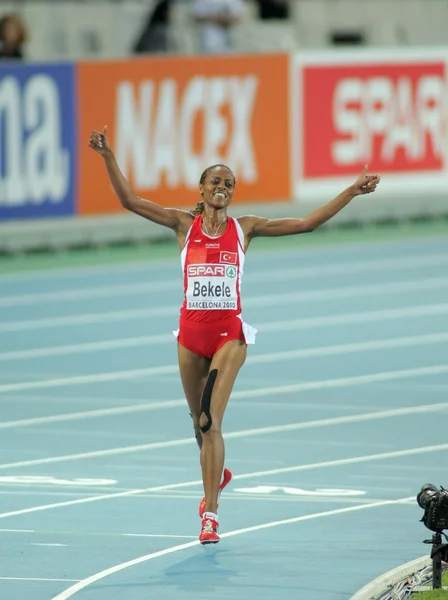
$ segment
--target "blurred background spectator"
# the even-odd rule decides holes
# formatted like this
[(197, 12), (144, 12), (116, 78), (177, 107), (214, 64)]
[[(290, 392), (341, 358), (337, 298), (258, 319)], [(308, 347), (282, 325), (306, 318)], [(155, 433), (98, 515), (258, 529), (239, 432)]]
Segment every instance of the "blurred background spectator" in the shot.
[[(403, 12), (403, 0), (56, 0), (0, 0), (0, 14), (9, 15), (20, 8), (20, 15), (26, 23), (32, 23), (32, 37), (25, 45), (27, 57), (35, 61), (95, 59), (117, 59), (137, 53), (167, 53), (192, 55), (201, 51), (208, 53), (251, 53), (277, 51), (297, 51), (353, 45), (374, 47), (434, 46), (446, 44), (447, 0), (406, 0), (413, 8)], [(0, 50), (0, 55), (13, 54), (19, 58), (23, 53), (23, 47), (15, 44), (15, 50)], [(12, 39), (17, 39), (18, 28), (14, 25)]]
[(0, 59), (20, 59), (24, 58), (23, 47), (27, 37), (25, 25), (18, 15), (12, 14), (0, 17)]
[(171, 51), (170, 34), (170, 19), (173, 0), (158, 0), (155, 6), (151, 8), (149, 16), (141, 33), (134, 46), (134, 53), (157, 53)]
[(259, 18), (263, 20), (276, 19), (288, 19), (290, 16), (290, 8), (291, 0), (255, 0), (258, 7), (259, 14)]
[(193, 7), (193, 17), (199, 27), (200, 43), (200, 50), (205, 53), (211, 54), (226, 53), (231, 50), (231, 39), (230, 32), (231, 28), (242, 20), (245, 10), (245, 5), (243, 0), (195, 0)]

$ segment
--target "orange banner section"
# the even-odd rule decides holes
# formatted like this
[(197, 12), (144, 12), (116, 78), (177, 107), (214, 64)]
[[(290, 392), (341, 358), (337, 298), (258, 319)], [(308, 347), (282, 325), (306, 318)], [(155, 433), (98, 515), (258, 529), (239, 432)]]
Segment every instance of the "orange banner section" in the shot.
[(101, 159), (88, 146), (90, 132), (107, 124), (109, 137), (121, 169), (137, 194), (166, 206), (194, 208), (199, 198), (197, 188), (201, 173), (207, 166), (217, 163), (227, 164), (235, 173), (237, 181), (234, 203), (268, 202), (277, 199), (290, 200), (288, 55), (261, 55), (205, 58), (156, 58), (104, 63), (82, 63), (78, 66), (79, 112), (79, 181), (78, 214), (100, 214), (118, 212), (121, 208), (111, 188)]

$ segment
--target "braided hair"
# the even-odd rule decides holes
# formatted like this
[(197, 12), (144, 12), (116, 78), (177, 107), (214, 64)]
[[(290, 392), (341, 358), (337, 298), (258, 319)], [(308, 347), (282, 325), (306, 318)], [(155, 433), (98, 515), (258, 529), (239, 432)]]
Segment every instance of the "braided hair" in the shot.
[[(199, 185), (203, 184), (210, 170), (218, 167), (220, 168), (224, 168), (228, 170), (233, 174), (232, 170), (226, 165), (222, 164), (216, 164), (206, 168), (203, 172), (200, 178)], [(205, 210), (205, 203), (203, 200), (198, 202), (195, 208), (191, 212), (192, 216), (197, 216), (203, 214)], [(234, 181), (236, 185), (236, 180), (234, 176)]]
[(191, 211), (190, 211), (192, 215), (196, 217), (196, 216), (201, 215), (204, 213), (205, 207), (205, 202), (203, 201), (198, 201), (195, 208)]

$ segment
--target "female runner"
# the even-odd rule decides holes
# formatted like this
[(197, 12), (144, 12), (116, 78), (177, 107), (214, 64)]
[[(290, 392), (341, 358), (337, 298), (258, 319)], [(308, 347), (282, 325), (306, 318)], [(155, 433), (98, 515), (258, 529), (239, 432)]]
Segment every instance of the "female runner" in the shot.
[(123, 207), (153, 222), (170, 228), (175, 232), (180, 249), (184, 276), (184, 301), (180, 315), (180, 328), (176, 334), (178, 342), (178, 357), (181, 380), (193, 421), (196, 437), (200, 450), (200, 458), (205, 496), (201, 502), (199, 511), (202, 519), (202, 526), (199, 539), (202, 544), (219, 543), (217, 508), (220, 493), (233, 476), (224, 466), (224, 445), (221, 428), (224, 413), (237, 375), (246, 358), (247, 344), (254, 343), (256, 331), (242, 321), (240, 289), (245, 253), (252, 239), (256, 237), (284, 236), (311, 232), (334, 216), (356, 196), (374, 192), (380, 180), (380, 176), (367, 174), (367, 165), (357, 181), (328, 203), (303, 218), (270, 219), (253, 216), (244, 216), (237, 219), (227, 216), (227, 209), (232, 199), (236, 182), (232, 171), (224, 165), (215, 165), (206, 169), (200, 178), (199, 191), (202, 198), (193, 212), (164, 207), (136, 196), (119, 168), (109, 143), (106, 126), (102, 132), (93, 130), (88, 145), (103, 157), (110, 181), (120, 202)]

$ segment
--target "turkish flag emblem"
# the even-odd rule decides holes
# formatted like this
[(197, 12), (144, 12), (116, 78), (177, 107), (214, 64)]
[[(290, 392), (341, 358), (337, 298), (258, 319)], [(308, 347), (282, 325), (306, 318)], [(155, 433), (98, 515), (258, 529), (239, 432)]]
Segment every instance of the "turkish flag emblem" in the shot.
[(235, 264), (237, 263), (237, 253), (224, 251), (220, 251), (220, 263)]

